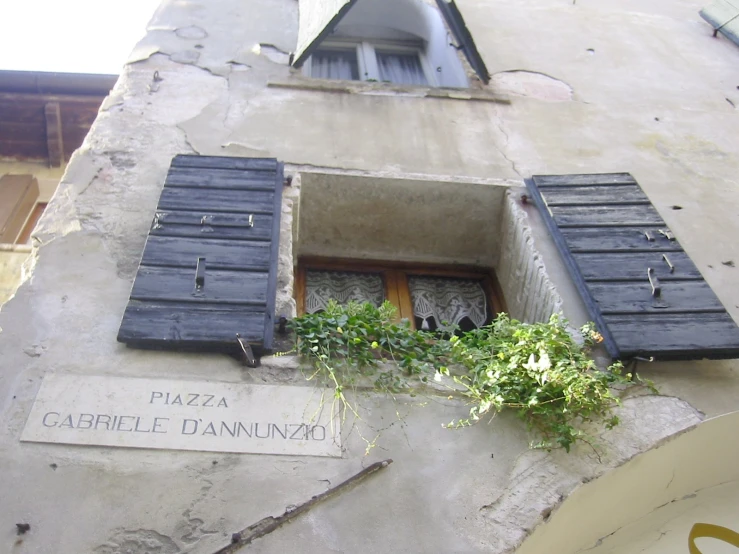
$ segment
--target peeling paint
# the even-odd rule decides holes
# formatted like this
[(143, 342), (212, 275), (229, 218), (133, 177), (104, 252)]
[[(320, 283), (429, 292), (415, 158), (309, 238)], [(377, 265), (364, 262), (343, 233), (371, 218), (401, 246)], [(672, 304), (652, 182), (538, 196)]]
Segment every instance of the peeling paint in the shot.
[(171, 538), (156, 531), (148, 529), (137, 529), (135, 530), (120, 530), (112, 536), (110, 540), (104, 544), (99, 546), (94, 549), (94, 554), (178, 554), (183, 552)]
[(201, 27), (194, 25), (183, 27), (176, 29), (175, 34), (179, 37), (185, 39), (193, 40), (197, 40), (205, 38), (209, 36), (206, 30)]
[(571, 86), (560, 80), (540, 72), (521, 70), (511, 70), (493, 74), (491, 81), (492, 86), (502, 92), (549, 102), (564, 102), (572, 100), (574, 91)]

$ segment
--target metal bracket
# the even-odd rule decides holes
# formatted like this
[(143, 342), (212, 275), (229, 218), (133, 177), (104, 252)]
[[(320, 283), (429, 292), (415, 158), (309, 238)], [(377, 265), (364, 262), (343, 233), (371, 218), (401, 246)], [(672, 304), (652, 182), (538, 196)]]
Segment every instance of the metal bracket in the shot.
[(667, 255), (668, 254), (663, 254), (662, 257), (669, 267), (670, 271), (670, 273), (674, 273), (675, 269), (675, 267), (670, 260)]
[(243, 354), (243, 361), (246, 366), (254, 368), (258, 366), (257, 360), (249, 343), (244, 339), (237, 332), (236, 337), (237, 342), (241, 349)]
[(248, 221), (247, 225), (249, 228), (253, 228), (254, 224), (254, 218), (253, 214), (250, 214), (248, 218)]
[(278, 324), (278, 333), (281, 335), (286, 335), (287, 333), (287, 322), (288, 322), (287, 318), (283, 315), (279, 317)]
[(654, 275), (654, 268), (648, 268), (647, 273), (649, 281), (651, 288), (652, 302), (651, 306), (655, 309), (664, 309), (669, 308), (669, 304), (661, 297), (661, 285), (656, 275)]
[(196, 273), (195, 281), (197, 289), (204, 287), (205, 281), (206, 258), (200, 256), (197, 260)]
[(647, 241), (652, 242), (655, 240), (653, 235), (649, 232), (651, 231), (645, 231), (644, 234), (646, 238)]
[(674, 235), (672, 233), (669, 229), (660, 229), (658, 232), (666, 238), (671, 241), (674, 241), (675, 239)]
[(654, 274), (654, 269), (650, 267), (647, 272), (649, 282), (651, 286), (652, 290), (651, 295), (656, 298), (661, 296), (661, 286), (658, 279)]

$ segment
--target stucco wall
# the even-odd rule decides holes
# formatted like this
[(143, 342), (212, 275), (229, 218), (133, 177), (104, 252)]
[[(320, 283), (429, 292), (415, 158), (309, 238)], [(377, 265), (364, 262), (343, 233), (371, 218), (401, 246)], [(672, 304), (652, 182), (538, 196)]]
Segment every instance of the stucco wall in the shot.
[[(739, 291), (732, 261), (739, 261), (739, 192), (733, 180), (739, 172), (738, 113), (726, 98), (737, 104), (737, 47), (715, 38), (697, 15), (696, 1), (589, 2), (458, 0), (488, 67), (500, 77), (473, 99), (464, 91), (438, 98), (422, 91), (367, 84), (329, 92), (292, 71), (279, 53), (295, 49), (299, 5), (293, 0), (163, 1), (81, 149), (73, 155), (61, 184), (38, 229), (34, 275), (0, 311), (0, 413), (5, 424), (0, 432), (1, 529), (27, 519), (34, 529), (18, 548), (10, 531), (0, 536), (0, 547), (39, 553), (180, 552), (209, 553), (228, 542), (231, 532), (306, 499), (375, 460), (391, 456), (396, 462), (372, 482), (336, 499), (254, 545), (256, 551), (511, 551), (576, 488), (703, 419), (739, 408), (739, 368), (736, 361), (639, 365), (641, 373), (655, 379), (664, 394), (629, 398), (621, 410), (623, 424), (600, 438), (607, 449), (601, 461), (586, 447), (569, 454), (527, 451), (527, 430), (509, 413), (489, 424), (458, 431), (443, 430), (440, 424), (465, 415), (469, 407), (431, 391), (419, 398), (363, 398), (367, 426), (386, 429), (369, 457), (356, 433), (348, 434), (343, 459), (328, 459), (149, 451), (20, 443), (18, 439), (43, 375), (50, 371), (90, 375), (137, 376), (310, 386), (288, 358), (265, 359), (261, 368), (247, 370), (226, 356), (137, 351), (114, 342), (169, 160), (177, 153), (278, 157), (293, 172), (342, 174), (421, 182), (519, 185), (531, 173), (630, 171), (635, 176), (735, 319), (739, 318)], [(533, 207), (523, 205), (537, 251), (572, 323), (582, 323), (585, 314)], [(296, 197), (282, 209), (300, 235)], [(290, 311), (289, 278), (281, 280), (284, 307)], [(505, 82), (511, 103), (501, 102), (495, 83)], [(294, 250), (282, 252), (282, 267), (288, 266)], [(507, 70), (525, 70), (533, 74), (501, 74)]]

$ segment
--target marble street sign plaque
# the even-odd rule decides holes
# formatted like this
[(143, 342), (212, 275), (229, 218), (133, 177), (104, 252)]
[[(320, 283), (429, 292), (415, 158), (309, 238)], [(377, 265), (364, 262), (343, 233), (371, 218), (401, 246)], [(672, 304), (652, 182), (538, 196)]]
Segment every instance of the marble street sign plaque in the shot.
[(323, 456), (341, 457), (339, 420), (335, 413), (332, 422), (330, 397), (322, 406), (321, 390), (308, 387), (254, 385), (218, 382), (169, 380), (56, 374), (48, 374), (44, 378), (21, 437), (21, 441), (124, 447), (246, 453)]

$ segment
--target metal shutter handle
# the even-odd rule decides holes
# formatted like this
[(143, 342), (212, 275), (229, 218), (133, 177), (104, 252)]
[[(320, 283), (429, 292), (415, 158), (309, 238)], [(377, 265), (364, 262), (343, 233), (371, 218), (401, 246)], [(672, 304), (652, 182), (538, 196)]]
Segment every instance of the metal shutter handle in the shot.
[(204, 287), (205, 281), (206, 258), (200, 256), (197, 260), (196, 273), (195, 281), (197, 289)]
[(650, 267), (647, 272), (649, 282), (651, 286), (652, 290), (652, 297), (660, 297), (661, 293), (661, 286), (657, 277), (653, 275), (654, 269)]
[(651, 231), (644, 231), (644, 235), (645, 235), (647, 241), (652, 242), (654, 241), (654, 236), (649, 232)]
[(668, 254), (663, 254), (662, 257), (669, 267), (670, 271), (670, 273), (674, 273), (675, 269), (675, 267), (671, 262), (667, 255)]

